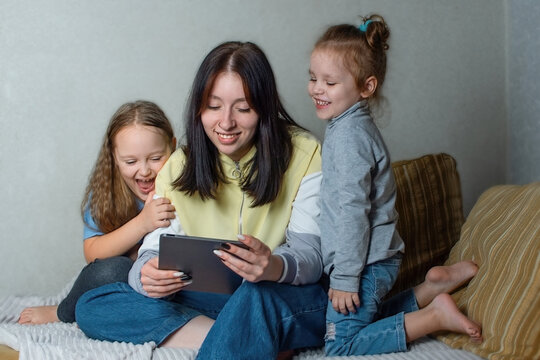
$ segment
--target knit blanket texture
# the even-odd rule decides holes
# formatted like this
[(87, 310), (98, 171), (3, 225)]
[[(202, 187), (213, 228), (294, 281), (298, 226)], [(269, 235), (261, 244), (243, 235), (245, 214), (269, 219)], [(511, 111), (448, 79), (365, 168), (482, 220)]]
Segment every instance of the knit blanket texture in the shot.
[[(91, 339), (85, 336), (75, 323), (52, 323), (40, 325), (19, 325), (17, 321), (22, 310), (27, 307), (46, 305), (56, 305), (67, 295), (75, 279), (74, 279), (55, 296), (9, 296), (0, 298), (0, 344), (6, 345), (19, 352), (19, 360), (93, 359), (114, 360), (194, 360), (198, 351), (191, 349), (174, 349), (157, 347), (155, 343), (151, 342), (140, 345), (128, 343), (101, 341)], [(453, 349), (443, 343), (429, 337), (425, 337), (412, 343), (408, 352), (377, 355), (355, 356), (336, 358), (343, 360), (470, 360), (481, 360), (481, 358), (469, 352)], [(323, 349), (306, 350), (295, 356), (293, 360), (312, 360), (325, 358)]]

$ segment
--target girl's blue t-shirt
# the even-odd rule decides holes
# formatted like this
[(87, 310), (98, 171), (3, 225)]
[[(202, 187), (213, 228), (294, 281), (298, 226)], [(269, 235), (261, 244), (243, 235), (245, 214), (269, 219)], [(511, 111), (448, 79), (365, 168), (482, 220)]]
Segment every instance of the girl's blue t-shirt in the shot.
[[(83, 241), (91, 237), (103, 235), (104, 233), (99, 229), (92, 216), (90, 210), (89, 206), (87, 206), (84, 213), (84, 222), (83, 237)], [(139, 211), (143, 210), (144, 205), (143, 201), (139, 199), (136, 199), (137, 206)]]

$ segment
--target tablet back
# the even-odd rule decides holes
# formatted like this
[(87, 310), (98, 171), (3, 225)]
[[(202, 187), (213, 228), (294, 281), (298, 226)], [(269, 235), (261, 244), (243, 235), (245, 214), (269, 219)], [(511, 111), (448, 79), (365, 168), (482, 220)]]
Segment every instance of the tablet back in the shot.
[(223, 264), (219, 258), (212, 251), (216, 249), (224, 250), (221, 244), (226, 243), (242, 244), (235, 241), (197, 237), (182, 235), (162, 234), (160, 238), (159, 263), (158, 268), (168, 270), (178, 270), (183, 272), (192, 278), (192, 283), (183, 288), (186, 290), (219, 293), (228, 294), (232, 294), (241, 283), (243, 279)]

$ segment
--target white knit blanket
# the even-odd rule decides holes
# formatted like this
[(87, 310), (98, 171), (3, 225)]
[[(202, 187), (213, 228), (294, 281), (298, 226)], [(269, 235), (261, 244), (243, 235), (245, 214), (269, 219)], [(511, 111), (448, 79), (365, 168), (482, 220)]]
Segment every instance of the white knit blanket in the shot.
[[(99, 341), (87, 338), (81, 330), (75, 324), (55, 323), (40, 325), (18, 325), (17, 321), (20, 313), (25, 307), (33, 306), (58, 304), (67, 294), (73, 283), (69, 283), (58, 295), (50, 297), (28, 296), (10, 296), (0, 299), (0, 343), (19, 351), (19, 360), (91, 359), (118, 360), (122, 359), (137, 360), (191, 360), (195, 358), (197, 351), (190, 349), (181, 349), (159, 348), (153, 342), (137, 345), (126, 343)], [(465, 351), (452, 349), (441, 342), (427, 337), (413, 343), (408, 352), (380, 355), (344, 357), (335, 359), (376, 360), (478, 360), (482, 358)], [(323, 351), (320, 349), (312, 351), (306, 351), (299, 355), (295, 356), (294, 360), (312, 360), (325, 358)]]

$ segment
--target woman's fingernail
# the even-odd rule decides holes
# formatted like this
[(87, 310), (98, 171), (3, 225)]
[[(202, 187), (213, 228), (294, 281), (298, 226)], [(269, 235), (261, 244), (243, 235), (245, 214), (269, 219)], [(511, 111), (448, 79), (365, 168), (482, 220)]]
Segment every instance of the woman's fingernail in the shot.
[(245, 239), (244, 235), (240, 234), (238, 234), (237, 237), (239, 240), (245, 240)]
[(216, 249), (217, 250), (213, 250), (213, 253), (218, 256), (221, 257), (223, 254), (221, 251)]
[(178, 277), (180, 277), (185, 274), (182, 272), (176, 272), (172, 274), (174, 275), (172, 276)]

